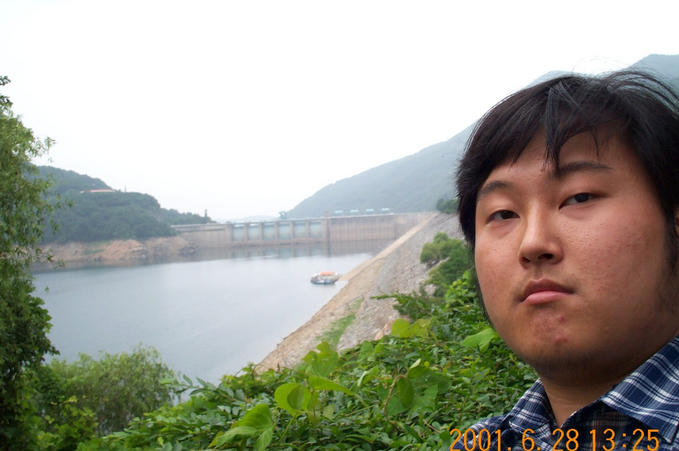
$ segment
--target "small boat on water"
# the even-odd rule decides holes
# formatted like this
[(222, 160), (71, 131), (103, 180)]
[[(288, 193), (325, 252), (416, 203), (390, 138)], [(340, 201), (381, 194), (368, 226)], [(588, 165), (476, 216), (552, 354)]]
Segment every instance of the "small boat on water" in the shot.
[(324, 271), (326, 272), (321, 272), (313, 275), (310, 280), (311, 284), (324, 285), (329, 285), (333, 284), (340, 278), (340, 274), (334, 272), (328, 271)]

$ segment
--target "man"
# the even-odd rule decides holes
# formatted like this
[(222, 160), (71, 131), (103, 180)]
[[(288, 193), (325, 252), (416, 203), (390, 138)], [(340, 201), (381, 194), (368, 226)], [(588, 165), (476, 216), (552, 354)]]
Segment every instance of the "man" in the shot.
[(679, 100), (665, 84), (643, 73), (621, 72), (602, 77), (564, 76), (533, 86), (508, 97), (484, 116), (475, 129), (458, 171), (459, 213), (463, 231), (473, 250), (483, 305), (492, 325), (511, 349), (541, 376), (508, 414), (479, 422), (451, 448), (540, 451), (551, 449), (656, 450), (679, 449), (679, 327)]

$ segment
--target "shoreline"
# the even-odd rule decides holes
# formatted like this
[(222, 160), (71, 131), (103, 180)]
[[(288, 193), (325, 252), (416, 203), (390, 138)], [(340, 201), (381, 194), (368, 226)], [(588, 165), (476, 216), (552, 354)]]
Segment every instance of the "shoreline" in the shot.
[(102, 267), (116, 267), (226, 259), (278, 257), (282, 258), (312, 256), (320, 254), (337, 256), (364, 253), (375, 254), (393, 241), (389, 240), (372, 240), (337, 242), (329, 248), (320, 243), (306, 243), (276, 246), (240, 246), (229, 248), (203, 248), (178, 235), (174, 237), (154, 238), (143, 240), (117, 240), (93, 242), (72, 242), (61, 244), (50, 243), (43, 245), (43, 250), (53, 255), (53, 263), (45, 262), (33, 265), (31, 269), (36, 272), (43, 272)]
[[(431, 212), (422, 215), (422, 219), (413, 227), (378, 253), (343, 275), (339, 280), (345, 284), (333, 297), (303, 324), (278, 343), (256, 366), (257, 371), (296, 366), (305, 355), (323, 341), (328, 341), (339, 351), (352, 347), (366, 340), (378, 339), (390, 332), (392, 323), (401, 316), (393, 307), (395, 299), (373, 299), (374, 296), (396, 293), (410, 293), (419, 291), (420, 285), (428, 276), (429, 268), (419, 262), (419, 255), (424, 244), (433, 240), (436, 233), (445, 231), (450, 237), (462, 238), (456, 215)], [(46, 245), (45, 249), (53, 253), (55, 261), (61, 261), (66, 265), (61, 267), (47, 263), (32, 269), (38, 272), (96, 267), (141, 265), (179, 261), (195, 261), (227, 257), (214, 250), (202, 250), (180, 236), (164, 238), (154, 238), (147, 240), (124, 240), (88, 243), (68, 243), (60, 245)]]
[(177, 260), (188, 259), (196, 255), (198, 248), (180, 236), (151, 238), (146, 240), (134, 240), (130, 239), (92, 242), (70, 242), (61, 244), (49, 243), (44, 245), (44, 250), (53, 256), (54, 263), (43, 263), (35, 265), (34, 269), (40, 271), (60, 270), (65, 268), (72, 269), (94, 266), (119, 266), (138, 265)]
[[(371, 299), (375, 296), (397, 292), (408, 293), (417, 291), (421, 283), (428, 277), (429, 269), (419, 262), (419, 255), (424, 244), (433, 240), (434, 235), (439, 232), (446, 232), (450, 237), (461, 238), (457, 216), (440, 213), (430, 213), (420, 222), (378, 254), (350, 271), (339, 280), (348, 282), (341, 290), (305, 323), (285, 338), (260, 362), (255, 366), (258, 372), (285, 367), (294, 367), (328, 335), (341, 334), (337, 340), (337, 351), (352, 347), (366, 340), (378, 339), (390, 332), (391, 325), (400, 315), (393, 307), (395, 301), (391, 299)], [(345, 329), (338, 331), (332, 329), (345, 322), (349, 325)]]

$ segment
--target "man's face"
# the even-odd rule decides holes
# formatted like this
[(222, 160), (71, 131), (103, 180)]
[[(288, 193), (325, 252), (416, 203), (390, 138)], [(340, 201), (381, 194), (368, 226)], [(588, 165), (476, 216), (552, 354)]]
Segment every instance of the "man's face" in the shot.
[(544, 377), (579, 378), (595, 377), (603, 372), (628, 373), (675, 335), (679, 328), (676, 288), (667, 260), (666, 221), (648, 177), (631, 149), (619, 137), (600, 141), (598, 156), (594, 141), (589, 134), (581, 134), (568, 141), (560, 153), (559, 171), (545, 161), (545, 139), (539, 134), (530, 142), (516, 163), (507, 162), (493, 170), (479, 192), (475, 219), (476, 229), (475, 263), (482, 294), (491, 321), (499, 334), (514, 351)]

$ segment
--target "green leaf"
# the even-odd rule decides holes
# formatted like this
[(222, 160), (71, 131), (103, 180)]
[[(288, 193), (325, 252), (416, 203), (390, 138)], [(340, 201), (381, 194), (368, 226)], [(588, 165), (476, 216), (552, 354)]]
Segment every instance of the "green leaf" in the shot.
[(400, 378), (397, 383), (397, 388), (398, 396), (405, 407), (408, 409), (413, 406), (414, 396), (414, 391), (411, 382), (406, 378)]
[(341, 385), (329, 379), (317, 376), (311, 375), (308, 379), (309, 386), (318, 390), (331, 391), (340, 391), (349, 395), (355, 395), (352, 391)]
[(322, 413), (323, 416), (329, 419), (333, 419), (335, 415), (336, 408), (335, 404), (328, 404), (323, 408)]
[(251, 437), (256, 435), (259, 433), (256, 428), (244, 426), (234, 426), (227, 432), (218, 434), (209, 445), (211, 447), (220, 447), (227, 443), (228, 443), (239, 437)]
[(407, 376), (411, 380), (420, 378), (430, 373), (429, 369), (421, 364), (421, 360), (419, 359), (408, 369)]
[(310, 351), (302, 360), (308, 364), (308, 372), (322, 377), (326, 377), (330, 374), (337, 368), (339, 360), (339, 354), (331, 348), (327, 342), (322, 342), (316, 348), (321, 352)]
[(438, 388), (435, 384), (431, 386), (427, 387), (421, 395), (416, 396), (411, 410), (416, 411), (416, 410), (420, 411), (427, 412), (434, 410), (436, 405), (435, 403), (435, 399), (438, 393)]
[[(263, 444), (266, 440), (266, 433), (269, 437), (268, 441), (263, 446), (262, 450), (270, 443), (272, 434), (273, 424), (270, 410), (268, 405), (264, 404), (258, 404), (247, 411), (242, 418), (237, 421), (230, 430), (215, 437), (209, 447), (219, 447), (234, 440), (239, 437), (253, 437), (259, 434), (258, 443), (262, 440)], [(265, 436), (264, 440), (261, 436)]]
[(413, 336), (422, 337), (427, 335), (430, 329), (431, 322), (431, 318), (420, 318), (413, 323), (410, 327), (409, 333), (411, 337)]
[(392, 325), (391, 335), (401, 338), (408, 338), (416, 336), (421, 337), (428, 335), (431, 325), (431, 318), (421, 318), (417, 320), (412, 324), (409, 324), (408, 321), (402, 318), (397, 318)]
[(400, 338), (409, 338), (408, 332), (409, 334), (410, 323), (406, 320), (401, 318), (397, 318), (394, 322), (391, 329), (391, 335)]
[(358, 379), (357, 386), (360, 387), (364, 384), (375, 378), (378, 372), (378, 367), (376, 366), (371, 366), (373, 367), (369, 370), (365, 370)]
[(285, 383), (277, 388), (274, 394), (274, 398), (279, 407), (284, 409), (294, 416), (297, 416), (307, 409), (311, 395), (308, 389), (300, 383)]
[(389, 401), (387, 408), (387, 414), (390, 416), (395, 416), (409, 409), (404, 406), (402, 402), (398, 396), (392, 396)]
[(461, 344), (466, 347), (471, 348), (475, 347), (479, 347), (481, 351), (485, 351), (488, 347), (491, 342), (500, 339), (495, 330), (490, 327), (487, 327), (475, 334), (467, 336), (462, 342)]
[(271, 414), (268, 404), (258, 404), (247, 411), (242, 418), (237, 421), (237, 425), (240, 426), (252, 427), (260, 431), (273, 426)]
[(272, 440), (273, 434), (273, 427), (264, 430), (258, 438), (255, 444), (255, 451), (261, 451), (265, 450)]

